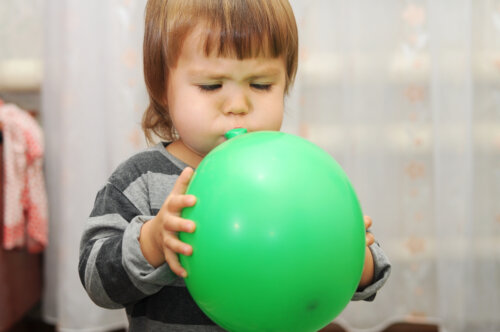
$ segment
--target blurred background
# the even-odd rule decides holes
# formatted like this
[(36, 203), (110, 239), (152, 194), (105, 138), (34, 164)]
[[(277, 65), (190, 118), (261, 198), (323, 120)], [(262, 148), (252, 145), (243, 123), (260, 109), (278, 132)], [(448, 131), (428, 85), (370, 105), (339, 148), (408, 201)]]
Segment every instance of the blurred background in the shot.
[[(433, 326), (440, 331), (500, 331), (500, 120), (500, 0), (291, 0), (300, 30), (300, 57), (297, 81), (287, 99), (284, 131), (303, 136), (324, 148), (343, 166), (355, 186), (365, 214), (373, 218), (373, 232), (393, 264), (392, 276), (373, 302), (351, 302), (334, 323), (347, 331), (381, 331), (396, 323)], [(58, 331), (108, 331), (127, 327), (125, 312), (100, 309), (89, 300), (79, 280), (77, 270), (80, 236), (98, 190), (119, 162), (146, 146), (139, 122), (147, 101), (142, 72), (142, 38), (145, 0), (0, 0), (0, 99), (27, 111), (38, 123), (45, 137), (44, 174), (48, 204), (49, 242), (41, 253), (32, 254), (22, 249), (0, 249), (0, 330), (10, 331), (28, 316), (37, 318)]]

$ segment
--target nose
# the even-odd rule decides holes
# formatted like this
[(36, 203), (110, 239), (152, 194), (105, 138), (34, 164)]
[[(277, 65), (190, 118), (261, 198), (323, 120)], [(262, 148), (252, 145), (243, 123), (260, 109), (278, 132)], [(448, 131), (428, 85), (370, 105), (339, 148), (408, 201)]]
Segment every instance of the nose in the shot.
[(223, 108), (223, 112), (226, 114), (241, 115), (247, 114), (250, 110), (251, 104), (249, 99), (245, 92), (238, 89), (234, 89), (234, 90), (230, 92), (226, 98)]

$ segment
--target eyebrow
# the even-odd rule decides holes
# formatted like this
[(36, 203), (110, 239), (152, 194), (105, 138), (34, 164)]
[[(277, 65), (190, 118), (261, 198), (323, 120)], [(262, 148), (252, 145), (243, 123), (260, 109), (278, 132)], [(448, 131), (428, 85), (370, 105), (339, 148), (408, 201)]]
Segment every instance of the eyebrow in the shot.
[[(200, 77), (212, 79), (216, 80), (220, 80), (229, 79), (230, 76), (213, 71), (202, 69), (193, 69), (188, 71), (188, 75), (192, 77)], [(250, 80), (262, 78), (276, 77), (280, 75), (281, 71), (280, 69), (272, 67), (273, 68), (264, 68), (249, 76), (244, 79)]]

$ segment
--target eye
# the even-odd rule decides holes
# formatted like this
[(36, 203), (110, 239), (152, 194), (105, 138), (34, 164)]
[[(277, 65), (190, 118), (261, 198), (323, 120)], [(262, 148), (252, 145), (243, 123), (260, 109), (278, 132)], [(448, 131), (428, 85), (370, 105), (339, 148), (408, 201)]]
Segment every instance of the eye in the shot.
[(273, 84), (263, 83), (251, 83), (250, 86), (255, 89), (263, 91), (267, 91), (271, 89), (272, 85)]
[(198, 85), (199, 89), (205, 92), (208, 92), (217, 90), (221, 88), (222, 86), (222, 84), (200, 84), (202, 85)]

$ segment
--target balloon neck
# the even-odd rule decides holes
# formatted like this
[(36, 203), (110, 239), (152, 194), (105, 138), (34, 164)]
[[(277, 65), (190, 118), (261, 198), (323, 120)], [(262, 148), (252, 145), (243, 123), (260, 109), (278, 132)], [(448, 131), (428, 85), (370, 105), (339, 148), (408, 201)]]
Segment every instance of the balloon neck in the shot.
[(225, 138), (228, 140), (236, 136), (238, 136), (247, 133), (247, 129), (245, 128), (234, 128), (236, 129), (229, 130), (229, 131), (225, 133)]

